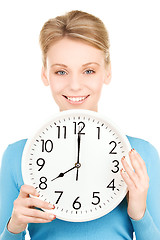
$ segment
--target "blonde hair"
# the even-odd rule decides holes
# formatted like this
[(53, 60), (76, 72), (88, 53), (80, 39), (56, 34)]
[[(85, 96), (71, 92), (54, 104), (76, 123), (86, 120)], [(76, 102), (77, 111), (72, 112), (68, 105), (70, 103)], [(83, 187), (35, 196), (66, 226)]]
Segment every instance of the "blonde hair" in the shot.
[(109, 48), (110, 46), (108, 33), (106, 28), (103, 22), (98, 18), (90, 14), (81, 11), (75, 10), (76, 11), (71, 11), (67, 13), (64, 15), (58, 16), (54, 18), (47, 21), (43, 26), (40, 33), (39, 40), (40, 45), (42, 53), (42, 59), (44, 67), (46, 67), (46, 59), (47, 53), (51, 45), (52, 45), (57, 41), (61, 39), (66, 36), (72, 39), (76, 39), (84, 41), (88, 44), (93, 46), (103, 51), (105, 56), (105, 61), (107, 64), (110, 63), (110, 57)]

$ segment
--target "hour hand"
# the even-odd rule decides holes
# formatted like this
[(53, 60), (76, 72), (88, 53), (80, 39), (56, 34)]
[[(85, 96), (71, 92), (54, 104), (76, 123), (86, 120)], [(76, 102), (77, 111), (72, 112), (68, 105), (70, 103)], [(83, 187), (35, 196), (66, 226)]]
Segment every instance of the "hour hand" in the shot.
[(58, 178), (62, 177), (67, 173), (75, 168), (76, 168), (76, 164), (75, 166), (68, 170), (64, 172), (59, 174), (56, 178), (55, 178), (50, 181), (53, 181)]

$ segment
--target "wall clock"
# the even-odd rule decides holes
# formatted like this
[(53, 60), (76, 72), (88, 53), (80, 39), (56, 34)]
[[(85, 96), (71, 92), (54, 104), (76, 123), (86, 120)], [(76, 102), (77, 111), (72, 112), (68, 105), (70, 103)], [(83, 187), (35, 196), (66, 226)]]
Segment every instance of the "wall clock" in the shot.
[(87, 110), (68, 110), (59, 113), (50, 120), (45, 123), (32, 137), (27, 140), (22, 157), (22, 175), (25, 184), (34, 186), (40, 195), (40, 199), (51, 203), (55, 205), (55, 209), (51, 211), (55, 214), (57, 218), (68, 221), (79, 222), (94, 220), (112, 211), (123, 199), (127, 192), (127, 187), (120, 174), (120, 169), (122, 168), (121, 159), (124, 155), (127, 161), (131, 166), (128, 152), (132, 149), (127, 138), (112, 121), (98, 113)]

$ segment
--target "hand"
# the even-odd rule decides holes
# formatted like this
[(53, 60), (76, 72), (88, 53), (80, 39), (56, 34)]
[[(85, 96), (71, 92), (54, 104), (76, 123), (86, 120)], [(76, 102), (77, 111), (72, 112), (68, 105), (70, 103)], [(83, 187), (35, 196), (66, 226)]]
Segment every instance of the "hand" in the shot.
[(62, 177), (67, 173), (77, 167), (75, 163), (75, 166), (63, 173), (61, 173), (55, 178), (50, 181), (53, 181), (58, 178)]
[(77, 138), (78, 145), (78, 149), (77, 162), (77, 167), (78, 165), (77, 169), (76, 178), (76, 182), (78, 179), (78, 174), (80, 165), (81, 166), (79, 162), (80, 150), (80, 146), (81, 136), (79, 132), (78, 134), (78, 140)]
[(147, 172), (146, 166), (144, 161), (138, 153), (133, 149), (129, 152), (129, 155), (133, 169), (131, 168), (125, 159), (125, 157), (122, 158), (122, 162), (124, 169), (125, 170), (121, 169), (121, 175), (128, 187), (129, 192), (128, 193), (128, 208), (127, 210), (130, 217), (135, 220), (139, 220), (144, 216), (146, 208), (146, 204), (147, 194), (149, 186), (149, 178)]
[(37, 198), (34, 198), (29, 196), (30, 194), (34, 196), (38, 197), (39, 195), (36, 190), (33, 186), (25, 185), (23, 185), (20, 190), (20, 193), (18, 197), (14, 202), (14, 205), (11, 217), (7, 227), (9, 231), (15, 234), (19, 233), (25, 230), (27, 226), (28, 223), (44, 223), (51, 222), (54, 218), (55, 220), (55, 215), (36, 209), (34, 209), (34, 207), (46, 209), (50, 209), (48, 210), (54, 209), (53, 205), (41, 200)]

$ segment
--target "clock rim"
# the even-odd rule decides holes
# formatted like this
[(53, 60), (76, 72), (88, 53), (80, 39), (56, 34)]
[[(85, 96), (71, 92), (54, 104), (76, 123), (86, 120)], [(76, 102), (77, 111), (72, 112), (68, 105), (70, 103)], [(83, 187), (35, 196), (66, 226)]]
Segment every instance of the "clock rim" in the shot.
[[(41, 125), (42, 126), (37, 129), (39, 130), (34, 131), (34, 134), (33, 134), (28, 138), (23, 150), (21, 162), (21, 168), (22, 176), (24, 184), (27, 184), (33, 186), (32, 182), (30, 180), (28, 173), (26, 173), (25, 168), (26, 165), (25, 160), (29, 149), (39, 132), (40, 132), (48, 126), (52, 121), (52, 123), (61, 117), (72, 116), (73, 114), (77, 116), (79, 114), (84, 114), (89, 117), (94, 117), (102, 122), (109, 124), (109, 128), (111, 126), (112, 129), (115, 129), (117, 134), (121, 136), (123, 139), (129, 152), (131, 148), (130, 142), (126, 136), (116, 123), (112, 120), (104, 115), (98, 112), (90, 111), (92, 110), (78, 109), (72, 109), (70, 110), (66, 110), (53, 115)], [(83, 222), (95, 220), (104, 216), (114, 210), (124, 199), (125, 198), (128, 191), (127, 184), (126, 187), (123, 192), (122, 196), (119, 200), (117, 205), (117, 202), (114, 202), (109, 210), (110, 211), (105, 211), (97, 217), (95, 218), (96, 217), (90, 218), (87, 214), (87, 217), (80, 220), (76, 219), (62, 217), (57, 215), (57, 218), (61, 220), (72, 222)], [(56, 209), (52, 210), (50, 210), (42, 209), (47, 212), (51, 212), (56, 215)]]

